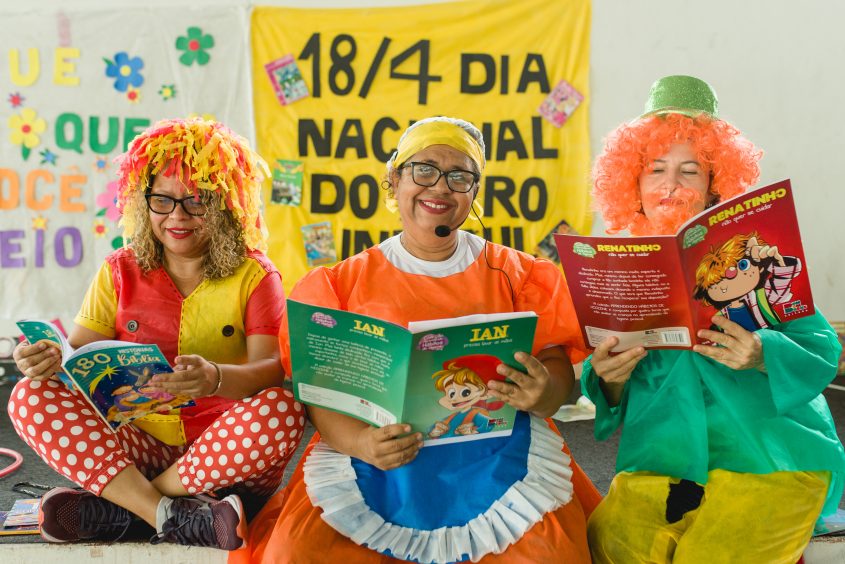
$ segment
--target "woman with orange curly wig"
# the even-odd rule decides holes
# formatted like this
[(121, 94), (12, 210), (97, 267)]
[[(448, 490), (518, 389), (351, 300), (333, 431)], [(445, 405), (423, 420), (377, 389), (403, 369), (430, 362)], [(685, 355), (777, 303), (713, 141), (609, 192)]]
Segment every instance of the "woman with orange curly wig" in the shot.
[[(607, 137), (605, 151), (597, 158), (593, 169), (594, 185), (593, 196), (607, 226), (608, 234), (627, 229), (632, 235), (673, 234), (679, 226), (692, 215), (715, 203), (738, 195), (753, 185), (759, 177), (758, 162), (762, 154), (731, 125), (704, 112), (677, 112), (665, 113), (659, 111), (619, 127)], [(708, 186), (704, 193), (690, 189), (684, 182), (674, 184), (674, 202), (661, 201), (666, 197), (654, 191), (643, 192), (642, 179), (649, 185), (662, 178), (666, 163), (664, 156), (677, 145), (686, 149), (689, 164), (680, 171), (684, 178), (697, 177)]]
[[(118, 203), (126, 246), (108, 255), (93, 279), (68, 338), (73, 347), (108, 339), (157, 344), (175, 369), (173, 373), (155, 375), (144, 388), (154, 392), (190, 395), (195, 404), (169, 413), (148, 415), (114, 431), (96, 416), (78, 391), (68, 389), (54, 377), (61, 364), (61, 352), (42, 343), (21, 343), (13, 354), (24, 377), (14, 390), (7, 408), (18, 434), (51, 466), (82, 489), (54, 488), (42, 498), (39, 520), (42, 537), (51, 542), (119, 539), (136, 519), (145, 521), (157, 531), (151, 540), (232, 550), (243, 544), (245, 517), (240, 495), (271, 495), (280, 484), (284, 468), (301, 437), (305, 411), (282, 386), (283, 373), (277, 339), (284, 307), (284, 293), (279, 272), (261, 251), (266, 248), (266, 230), (260, 212), (260, 189), (267, 166), (239, 135), (214, 121), (173, 119), (158, 122), (135, 138), (120, 159)], [(217, 493), (217, 501), (200, 494)]]
[[(616, 474), (608, 494), (589, 519), (588, 532), (593, 562), (771, 562), (796, 563), (822, 514), (835, 512), (843, 490), (845, 455), (821, 392), (835, 376), (840, 347), (835, 333), (819, 313), (750, 332), (721, 314), (712, 318), (717, 331), (701, 330), (698, 336), (719, 346), (697, 345), (691, 350), (649, 350), (639, 346), (611, 356), (618, 339), (612, 336), (601, 343), (584, 363), (581, 390), (597, 405), (595, 436), (602, 441), (622, 426)], [(706, 82), (690, 76), (672, 76), (659, 79), (653, 86), (643, 116), (612, 131), (594, 167), (594, 197), (610, 233), (627, 230), (633, 235), (674, 234), (681, 224), (710, 205), (743, 192), (758, 179), (761, 152), (718, 116), (716, 94)]]

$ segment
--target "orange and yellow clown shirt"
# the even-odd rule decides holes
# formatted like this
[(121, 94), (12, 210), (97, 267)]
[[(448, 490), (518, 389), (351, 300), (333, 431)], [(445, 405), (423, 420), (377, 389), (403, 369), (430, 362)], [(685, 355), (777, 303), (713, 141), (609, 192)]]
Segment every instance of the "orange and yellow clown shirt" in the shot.
[[(179, 354), (196, 354), (216, 363), (239, 364), (247, 362), (246, 338), (251, 335), (278, 335), (284, 306), (284, 292), (279, 272), (267, 257), (258, 251), (250, 251), (244, 261), (231, 276), (217, 280), (204, 280), (188, 297), (183, 297), (165, 270), (161, 267), (145, 274), (140, 268), (131, 249), (120, 249), (107, 257), (90, 285), (75, 322), (81, 326), (115, 339), (132, 342), (157, 344), (172, 365)], [(135, 425), (166, 444), (175, 445), (189, 444), (221, 414), (233, 404), (235, 400), (214, 396), (195, 399), (196, 405), (161, 414), (153, 414), (134, 421)]]

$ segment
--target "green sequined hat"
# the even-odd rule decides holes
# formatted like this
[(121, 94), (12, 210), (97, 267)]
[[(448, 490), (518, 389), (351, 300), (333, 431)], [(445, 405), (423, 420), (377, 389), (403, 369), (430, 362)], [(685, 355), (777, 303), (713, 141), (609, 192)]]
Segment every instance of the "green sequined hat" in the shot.
[(645, 106), (645, 112), (639, 117), (646, 117), (654, 115), (664, 115), (670, 113), (678, 113), (690, 117), (695, 117), (705, 114), (714, 119), (718, 119), (718, 101), (715, 91), (707, 82), (691, 76), (673, 75), (658, 79), (651, 87)]

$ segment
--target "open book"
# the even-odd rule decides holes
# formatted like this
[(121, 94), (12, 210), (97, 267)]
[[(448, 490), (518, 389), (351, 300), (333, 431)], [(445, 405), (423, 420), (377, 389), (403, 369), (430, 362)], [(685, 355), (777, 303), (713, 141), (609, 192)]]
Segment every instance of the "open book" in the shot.
[(372, 317), (288, 300), (288, 308), (294, 392), (300, 402), (340, 412), (376, 426), (405, 422), (424, 436), (424, 446), (510, 435), (516, 414), (515, 409), (489, 395), (487, 383), (492, 379), (505, 380), (495, 369), (501, 362), (525, 371), (514, 359), (515, 351), (531, 352), (537, 317), (533, 311), (471, 316), (413, 323), (407, 328)]
[(179, 407), (192, 406), (195, 402), (188, 396), (151, 390), (145, 386), (155, 374), (173, 371), (157, 345), (108, 340), (92, 342), (74, 350), (57, 326), (49, 321), (35, 320), (23, 320), (16, 323), (31, 344), (42, 341), (62, 351), (62, 380), (72, 388), (76, 388), (91, 405), (96, 413), (113, 429), (148, 414), (166, 411)]
[(815, 313), (789, 179), (744, 193), (703, 211), (686, 222), (676, 235), (632, 237), (593, 237), (570, 235), (555, 235), (560, 258), (586, 343), (593, 348), (610, 335), (618, 337), (620, 342), (612, 351), (617, 352), (639, 345), (650, 348), (690, 348), (702, 340), (697, 337), (697, 330), (711, 328), (713, 315), (720, 314), (752, 331)]

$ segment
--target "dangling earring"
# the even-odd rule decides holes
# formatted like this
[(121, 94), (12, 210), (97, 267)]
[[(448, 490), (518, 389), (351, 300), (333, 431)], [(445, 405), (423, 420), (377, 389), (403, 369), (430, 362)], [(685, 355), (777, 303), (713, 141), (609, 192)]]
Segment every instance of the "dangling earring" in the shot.
[(388, 184), (387, 189), (386, 187), (387, 194), (384, 201), (386, 209), (391, 213), (396, 214), (399, 210), (399, 206), (398, 201), (395, 196), (394, 188)]
[(395, 193), (393, 187), (389, 181), (386, 179), (381, 182), (381, 188), (386, 191), (386, 195), (384, 201), (386, 209), (391, 213), (396, 214), (399, 210), (399, 206), (398, 201), (395, 196)]

